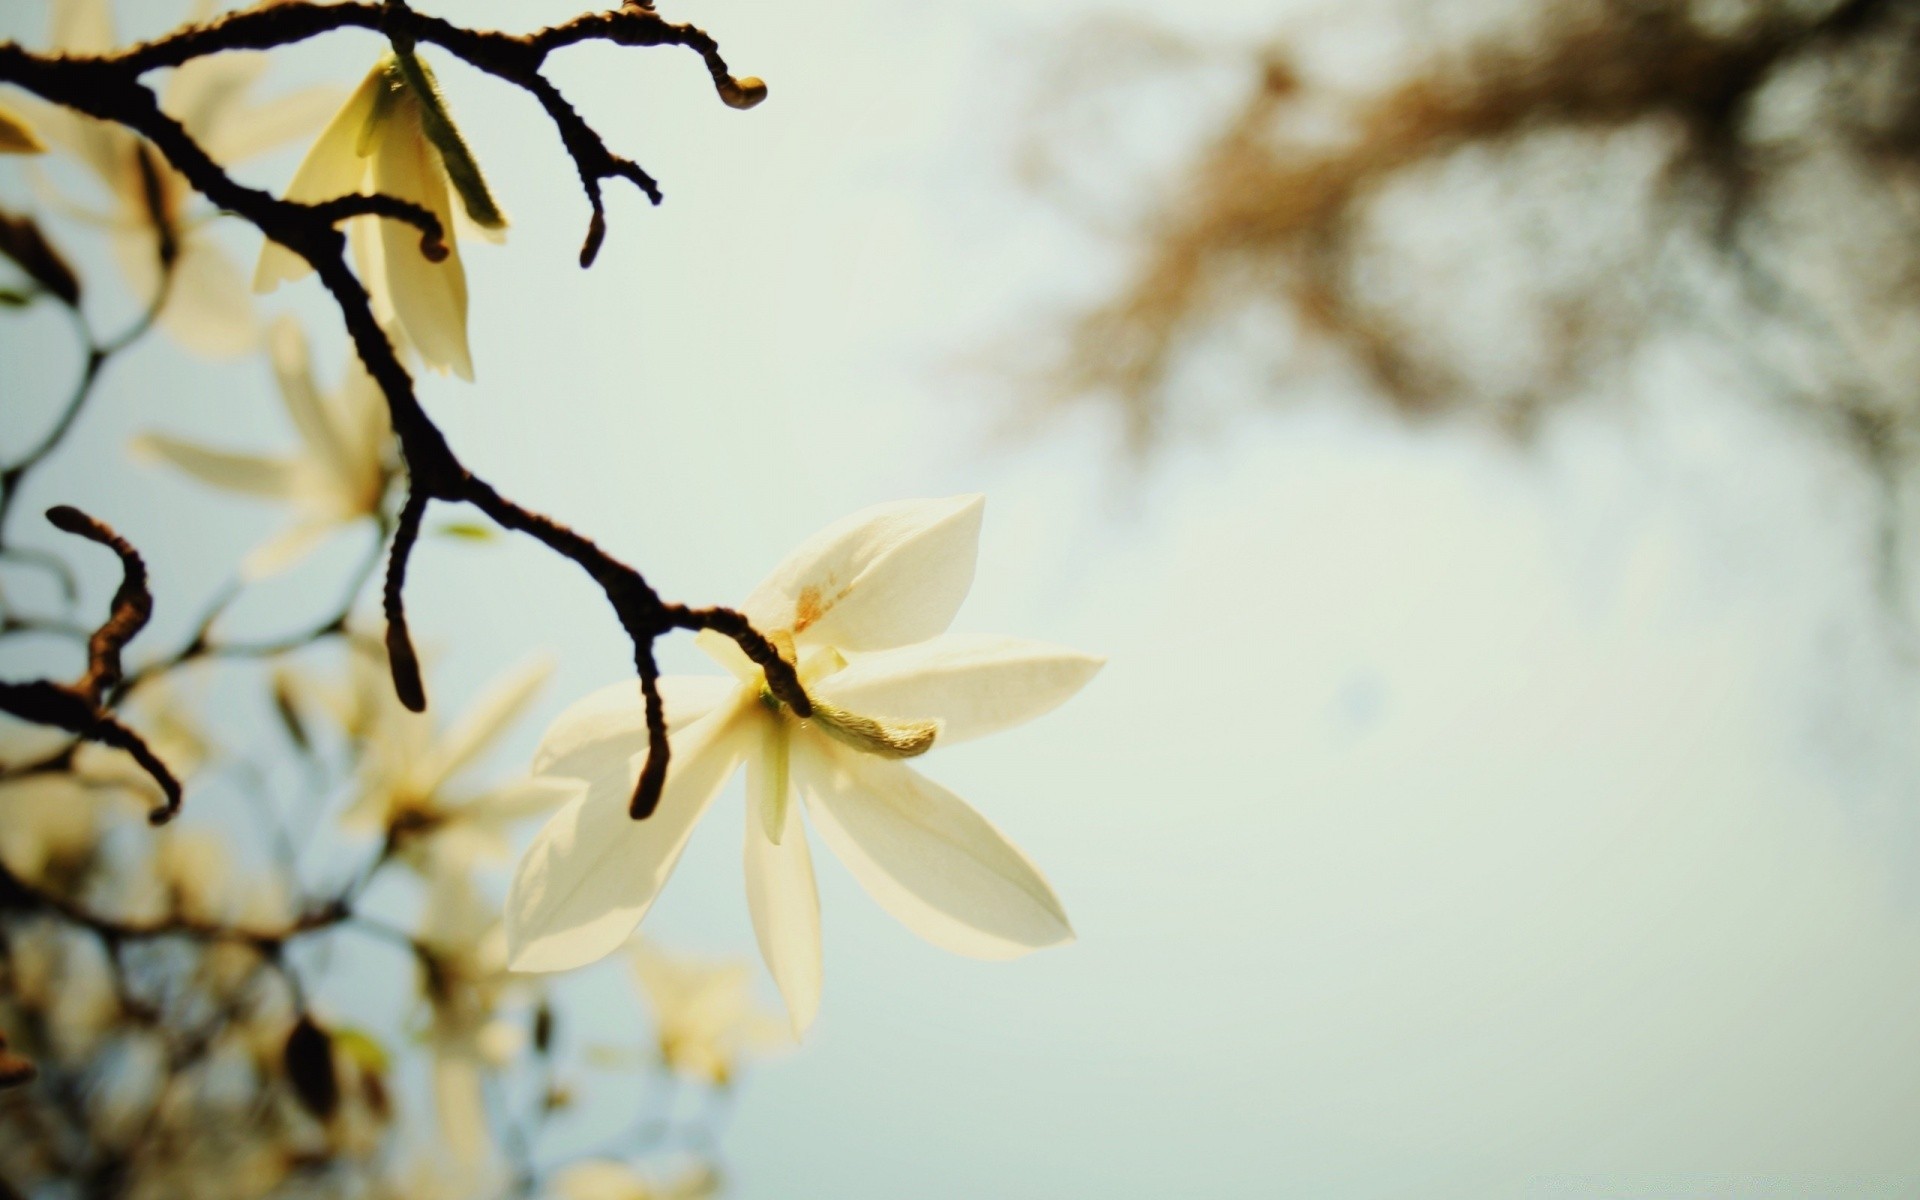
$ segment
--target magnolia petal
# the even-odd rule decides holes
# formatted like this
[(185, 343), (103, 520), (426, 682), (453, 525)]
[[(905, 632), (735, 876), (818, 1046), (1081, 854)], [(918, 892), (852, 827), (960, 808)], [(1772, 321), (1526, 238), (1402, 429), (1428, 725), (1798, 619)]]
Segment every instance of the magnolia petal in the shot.
[(769, 837), (756, 810), (767, 802), (762, 793), (771, 787), (789, 787), (785, 770), (776, 767), (769, 752), (750, 756), (747, 763), (749, 808), (745, 836), (744, 863), (747, 898), (760, 951), (788, 1009), (796, 1039), (804, 1035), (818, 1013), (823, 975), (819, 902), (811, 859), (797, 804), (784, 802), (767, 806), (779, 809), (783, 823), (777, 843)]
[[(182, 124), (193, 138), (212, 153), (211, 144), (224, 123), (248, 109), (246, 94), (267, 68), (271, 57), (260, 51), (236, 51), (190, 60), (173, 70), (162, 95), (162, 109)], [(216, 155), (216, 161), (231, 162)]]
[[(202, 356), (216, 358), (232, 357), (250, 351), (258, 341), (258, 327), (244, 274), (220, 246), (202, 231), (182, 235), (160, 322), (167, 332), (188, 349)], [(150, 294), (150, 287), (158, 287), (157, 242), (149, 232), (144, 231), (114, 238), (121, 260), (136, 294)]]
[(60, 0), (52, 6), (51, 44), (56, 50), (70, 54), (103, 54), (114, 48), (115, 40), (109, 0)]
[(286, 570), (303, 558), (338, 526), (333, 521), (309, 520), (296, 523), (254, 549), (242, 560), (241, 573), (245, 580), (259, 580)]
[(405, 95), (395, 103), (371, 150), (371, 181), (375, 192), (411, 201), (434, 213), (440, 220), (449, 254), (443, 262), (432, 262), (420, 251), (421, 231), (400, 221), (379, 221), (380, 258), (394, 314), (427, 366), (471, 382), (473, 373), (467, 334), (468, 286), (453, 232), (453, 210), (445, 175), (421, 127), (419, 100)]
[(477, 1049), (470, 1040), (457, 1035), (437, 1037), (433, 1067), (433, 1088), (439, 1132), (450, 1161), (459, 1165), (458, 1172), (476, 1171), (492, 1149), (482, 1087), (481, 1064)]
[(4, 106), (0, 106), (0, 153), (25, 154), (39, 154), (45, 151), (46, 145), (34, 129), (25, 119)]
[(948, 951), (979, 958), (1004, 959), (1073, 940), (1073, 931), (1054, 892), (1031, 861), (998, 830), (960, 798), (898, 762), (863, 755), (819, 738), (794, 738), (794, 769), (819, 832), (877, 903), (914, 932)]
[(438, 738), (417, 769), (413, 781), (420, 794), (433, 794), (484, 751), (524, 710), (551, 673), (552, 663), (544, 658), (536, 658), (520, 664), (493, 684), (459, 719)]
[[(286, 192), (286, 199), (306, 203), (321, 202), (361, 191), (368, 174), (368, 164), (359, 151), (361, 136), (371, 116), (385, 80), (384, 69), (378, 66), (368, 74), (318, 136), (296, 172)], [(309, 273), (312, 267), (292, 251), (271, 241), (265, 244), (253, 279), (253, 291), (270, 292), (283, 282), (295, 280)]]
[(762, 633), (791, 630), (797, 646), (824, 645), (853, 650), (877, 650), (926, 640), (946, 630), (972, 582), (984, 496), (965, 495), (942, 499), (903, 501), (879, 505), (849, 516), (808, 539), (749, 598), (742, 610)]
[(764, 675), (761, 668), (746, 654), (732, 638), (711, 629), (698, 631), (693, 638), (696, 646), (718, 665), (725, 669), (740, 682), (752, 684), (757, 687), (764, 682)]
[(555, 1172), (549, 1185), (552, 1195), (562, 1200), (647, 1200), (656, 1194), (649, 1180), (627, 1164), (608, 1159), (575, 1162)]
[(294, 318), (283, 316), (269, 329), (268, 346), (273, 369), (284, 406), (299, 435), (312, 457), (322, 464), (330, 480), (345, 481), (355, 474), (357, 467), (340, 431), (335, 428), (313, 378), (307, 341)]
[(251, 102), (227, 112), (203, 144), (210, 155), (223, 164), (240, 163), (310, 135), (325, 125), (343, 101), (342, 89), (318, 84), (261, 102)]
[(669, 776), (658, 809), (646, 820), (634, 821), (627, 812), (641, 760), (636, 758), (628, 772), (600, 777), (556, 814), (539, 833), (518, 867), (507, 898), (505, 916), (510, 970), (526, 972), (562, 971), (594, 961), (617, 949), (645, 915), (680, 856), (693, 829), (739, 761), (745, 749), (737, 708), (728, 705), (687, 727), (674, 740)]
[(150, 461), (163, 461), (214, 487), (275, 500), (289, 500), (294, 494), (294, 470), (291, 463), (284, 459), (216, 450), (161, 434), (149, 433), (135, 437), (130, 445), (135, 458)]
[[(644, 703), (638, 679), (629, 679), (597, 690), (562, 711), (549, 727), (536, 751), (531, 770), (536, 775), (554, 775), (592, 781), (608, 774), (625, 776), (630, 759), (648, 749)], [(717, 676), (674, 676), (658, 680), (670, 734), (719, 708), (739, 687), (733, 680)]]
[(812, 687), (816, 698), (842, 709), (889, 721), (939, 721), (935, 746), (944, 746), (1014, 727), (1056, 708), (1080, 690), (1103, 667), (1103, 658), (1043, 643), (995, 635), (949, 634), (915, 645), (865, 655)]
[(548, 813), (582, 794), (584, 787), (580, 780), (548, 776), (523, 778), (495, 788), (459, 807), (460, 818), (497, 823), (506, 823)]

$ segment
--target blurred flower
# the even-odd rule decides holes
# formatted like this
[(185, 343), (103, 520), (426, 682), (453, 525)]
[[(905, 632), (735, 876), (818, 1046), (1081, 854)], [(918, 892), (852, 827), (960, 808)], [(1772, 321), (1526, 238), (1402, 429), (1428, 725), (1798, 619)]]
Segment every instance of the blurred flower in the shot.
[[(287, 199), (315, 204), (350, 194), (381, 194), (412, 202), (439, 217), (448, 253), (443, 261), (432, 262), (422, 253), (420, 232), (408, 223), (366, 217), (352, 221), (351, 236), (357, 265), (383, 323), (397, 324), (430, 368), (471, 380), (473, 372), (467, 332), (468, 287), (458, 249), (452, 192), (458, 191), (468, 223), (493, 241), (502, 237), (506, 222), (450, 117), (427, 65), (410, 54), (388, 54), (373, 68), (312, 145), (287, 191)], [(311, 266), (288, 249), (270, 242), (263, 250), (254, 278), (254, 290), (264, 292), (309, 273)]]
[(637, 984), (653, 1010), (661, 1063), (676, 1074), (718, 1086), (728, 1085), (742, 1059), (757, 1052), (792, 1044), (781, 1021), (753, 1001), (746, 965), (736, 962), (713, 963), (664, 953), (647, 940), (633, 942), (628, 953)]
[(276, 323), (269, 338), (272, 360), (283, 403), (301, 441), (300, 451), (292, 457), (271, 457), (214, 449), (153, 432), (136, 437), (133, 450), (142, 457), (164, 461), (215, 487), (291, 504), (298, 514), (293, 526), (252, 551), (243, 564), (244, 573), (256, 579), (292, 565), (335, 528), (367, 519), (379, 520), (389, 485), (398, 469), (384, 396), (353, 353), (339, 388), (323, 395), (314, 381), (307, 344), (296, 324), (289, 317)]
[(37, 154), (45, 151), (45, 146), (32, 127), (20, 116), (4, 105), (0, 105), (0, 153), (27, 154)]
[(473, 1188), (494, 1151), (484, 1100), (484, 1073), (504, 1067), (524, 1046), (523, 1026), (500, 1019), (498, 1008), (513, 990), (526, 991), (526, 980), (507, 973), (504, 937), (496, 904), (486, 901), (466, 868), (443, 856), (429, 879), (427, 901), (415, 938), (433, 963), (424, 983), (431, 1016), (428, 1040), (433, 1058), (433, 1089), (442, 1142), (449, 1160)]
[(566, 711), (547, 732), (534, 771), (584, 780), (589, 786), (543, 828), (519, 867), (506, 909), (514, 969), (544, 971), (574, 967), (610, 953), (643, 917), (676, 862), (696, 822), (738, 764), (747, 764), (749, 809), (745, 853), (748, 900), (759, 945), (800, 1033), (816, 1013), (822, 974), (818, 902), (809, 852), (789, 782), (797, 783), (818, 830), (878, 903), (920, 935), (952, 951), (982, 957), (1011, 957), (1072, 939), (1072, 930), (1050, 886), (1027, 858), (967, 803), (898, 762), (931, 747), (1008, 728), (1056, 707), (1092, 678), (1102, 660), (1073, 651), (1005, 638), (943, 634), (971, 585), (983, 500), (967, 496), (879, 505), (833, 525), (804, 544), (745, 602), (744, 613), (797, 667), (815, 708), (811, 719), (799, 720), (769, 691), (762, 672), (730, 640), (702, 633), (699, 643), (735, 677), (662, 680), (673, 741), (670, 773), (657, 811), (645, 820), (631, 820), (627, 808), (647, 742), (637, 688), (629, 684), (595, 693)]
[[(64, 204), (74, 216), (106, 229), (136, 297), (156, 297), (162, 284), (164, 257), (172, 257), (172, 274), (159, 322), (188, 348), (209, 355), (233, 355), (251, 348), (258, 333), (244, 275), (212, 234), (206, 219), (187, 212), (195, 189), (148, 144), (123, 127), (89, 118), (55, 105), (35, 105), (31, 117), (47, 141), (77, 157), (105, 187), (110, 207), (104, 213)], [(161, 104), (215, 161), (231, 167), (305, 135), (323, 120), (337, 93), (328, 88), (307, 89), (261, 103), (248, 95), (270, 60), (264, 52), (232, 52), (195, 59), (171, 71)], [(108, 0), (59, 0), (53, 11), (52, 43), (55, 50), (76, 54), (106, 53), (116, 46)]]
[(523, 664), (487, 687), (471, 708), (441, 732), (430, 715), (409, 712), (396, 698), (383, 656), (373, 647), (356, 644), (350, 657), (346, 692), (320, 694), (361, 749), (356, 800), (342, 819), (349, 827), (396, 837), (404, 858), (425, 874), (437, 870), (436, 861), (444, 857), (449, 868), (463, 868), (476, 857), (504, 857), (508, 829), (516, 821), (546, 813), (578, 792), (578, 785), (562, 780), (524, 780), (467, 792), (455, 789), (455, 782), (522, 713), (548, 675), (550, 664), (537, 660)]
[(555, 1173), (547, 1189), (553, 1200), (705, 1200), (719, 1194), (720, 1178), (711, 1168), (700, 1166), (664, 1183), (656, 1183), (628, 1164), (608, 1159), (593, 1159), (571, 1164)]

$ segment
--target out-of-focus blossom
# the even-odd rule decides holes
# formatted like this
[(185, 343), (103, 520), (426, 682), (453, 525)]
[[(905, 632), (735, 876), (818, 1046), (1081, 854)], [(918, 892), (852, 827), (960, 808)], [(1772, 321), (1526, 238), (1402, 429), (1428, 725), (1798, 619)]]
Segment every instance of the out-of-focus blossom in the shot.
[(720, 1178), (710, 1167), (698, 1166), (666, 1181), (656, 1181), (628, 1164), (610, 1159), (591, 1159), (572, 1164), (556, 1172), (549, 1184), (548, 1193), (551, 1200), (706, 1200), (719, 1194)]
[[(153, 147), (123, 127), (86, 117), (59, 106), (39, 104), (30, 117), (47, 142), (77, 157), (105, 188), (106, 210), (66, 205), (75, 216), (106, 229), (135, 296), (158, 296), (166, 253), (172, 256), (172, 274), (159, 322), (188, 348), (209, 355), (232, 355), (251, 349), (258, 335), (245, 277), (210, 229), (211, 214), (190, 212), (195, 190)], [(305, 136), (324, 119), (338, 94), (331, 88), (309, 88), (264, 102), (249, 95), (270, 60), (266, 53), (232, 52), (193, 59), (171, 72), (160, 103), (215, 161), (230, 167)], [(54, 7), (52, 42), (56, 50), (76, 55), (110, 52), (116, 44), (108, 0), (60, 0)]]
[(296, 513), (295, 523), (250, 553), (242, 566), (248, 577), (259, 578), (293, 565), (335, 529), (366, 520), (379, 520), (397, 464), (394, 441), (384, 397), (356, 355), (350, 354), (341, 384), (324, 394), (315, 383), (306, 340), (292, 319), (283, 319), (271, 329), (270, 348), (279, 392), (300, 440), (299, 451), (291, 456), (267, 456), (216, 449), (162, 434), (147, 433), (134, 440), (135, 455), (166, 462), (214, 487), (291, 505)]
[(752, 594), (742, 611), (797, 669), (814, 705), (812, 718), (800, 720), (769, 691), (763, 673), (729, 639), (701, 634), (700, 643), (733, 677), (668, 679), (661, 684), (673, 737), (671, 767), (656, 813), (631, 821), (627, 804), (645, 757), (646, 733), (636, 687), (609, 688), (578, 703), (555, 720), (536, 758), (534, 771), (587, 781), (587, 791), (559, 811), (537, 837), (517, 873), (506, 911), (512, 964), (519, 970), (560, 970), (600, 958), (621, 943), (649, 909), (700, 817), (737, 765), (747, 764), (749, 813), (745, 852), (748, 900), (759, 945), (800, 1033), (817, 1012), (821, 967), (818, 903), (809, 851), (791, 793), (797, 783), (818, 831), (880, 904), (918, 934), (954, 952), (989, 958), (1013, 957), (1072, 939), (1071, 927), (1051, 888), (1026, 856), (965, 802), (900, 762), (930, 748), (1015, 726), (1064, 702), (1091, 678), (1103, 660), (1067, 649), (998, 637), (943, 634), (971, 585), (982, 507), (980, 496), (884, 504), (846, 518), (807, 541)]
[(460, 779), (520, 715), (549, 674), (549, 663), (537, 659), (518, 666), (486, 688), (472, 706), (444, 730), (437, 730), (432, 715), (409, 712), (396, 698), (383, 656), (373, 647), (356, 643), (350, 656), (345, 689), (304, 684), (332, 712), (360, 749), (355, 801), (342, 818), (347, 827), (397, 838), (404, 859), (427, 874), (440, 856), (462, 869), (474, 859), (505, 856), (509, 829), (515, 822), (545, 814), (578, 792), (578, 785), (557, 779), (525, 780), (474, 789), (460, 786)]
[(25, 119), (4, 105), (0, 105), (0, 153), (21, 154), (37, 154), (45, 151), (45, 144)]
[[(430, 261), (422, 251), (420, 231), (408, 223), (374, 218), (356, 219), (350, 232), (357, 265), (382, 321), (398, 326), (429, 368), (472, 380), (473, 370), (467, 332), (468, 290), (456, 236), (455, 191), (467, 225), (493, 241), (502, 238), (506, 222), (444, 104), (428, 67), (410, 54), (388, 54), (370, 72), (314, 142), (289, 187), (286, 198), (313, 204), (352, 194), (382, 194), (417, 204), (439, 218), (448, 252), (443, 261)], [(264, 249), (255, 273), (254, 288), (264, 292), (309, 273), (310, 265), (286, 248), (270, 242)]]
[(525, 990), (525, 980), (509, 975), (505, 968), (505, 944), (496, 905), (486, 901), (465, 870), (443, 857), (429, 880), (428, 900), (415, 937), (434, 962), (425, 982), (430, 1018), (427, 1040), (433, 1056), (433, 1089), (442, 1143), (450, 1163), (473, 1183), (479, 1180), (494, 1151), (484, 1103), (483, 1081), (486, 1071), (504, 1066), (519, 1050), (521, 1026), (503, 1021), (497, 1008), (512, 990)]
[(664, 953), (650, 942), (639, 939), (628, 950), (636, 983), (652, 1009), (661, 1063), (676, 1074), (716, 1086), (728, 1085), (744, 1058), (792, 1044), (782, 1021), (754, 1001), (746, 965), (737, 961), (711, 962)]

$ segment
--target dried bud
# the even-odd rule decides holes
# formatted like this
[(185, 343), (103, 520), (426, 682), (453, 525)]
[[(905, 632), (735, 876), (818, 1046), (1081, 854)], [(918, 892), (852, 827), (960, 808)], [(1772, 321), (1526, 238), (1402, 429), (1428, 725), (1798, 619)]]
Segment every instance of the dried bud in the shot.
[(532, 1036), (532, 1044), (537, 1053), (544, 1055), (550, 1051), (554, 1024), (554, 1013), (549, 1003), (543, 1001), (536, 1010), (534, 1016)]
[(747, 77), (742, 79), (729, 78), (718, 85), (718, 91), (724, 103), (733, 108), (741, 110), (751, 109), (766, 99), (769, 87), (759, 77)]
[(35, 222), (28, 216), (15, 217), (0, 210), (0, 255), (12, 261), (41, 287), (70, 307), (77, 307), (81, 293), (79, 281), (63, 258), (46, 239)]
[(308, 1016), (303, 1016), (288, 1035), (284, 1051), (284, 1065), (296, 1095), (303, 1107), (321, 1120), (328, 1120), (338, 1108), (340, 1098), (339, 1082), (333, 1056), (332, 1037)]

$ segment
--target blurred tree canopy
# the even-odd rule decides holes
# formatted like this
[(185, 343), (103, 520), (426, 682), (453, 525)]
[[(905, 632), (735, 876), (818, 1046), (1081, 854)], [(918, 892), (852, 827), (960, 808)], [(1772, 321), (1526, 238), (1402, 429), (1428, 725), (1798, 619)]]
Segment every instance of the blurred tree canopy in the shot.
[[(1920, 351), (1920, 7), (1883, 0), (1546, 0), (1500, 8), (1403, 4), (1388, 9), (1401, 44), (1388, 70), (1354, 74), (1288, 35), (1240, 59), (1252, 82), (1137, 212), (1128, 234), (1136, 256), (1120, 285), (1073, 320), (1044, 375), (1057, 402), (1095, 401), (1116, 412), (1132, 451), (1145, 452), (1199, 414), (1211, 352), (1222, 348), (1272, 374), (1265, 395), (1288, 399), (1317, 384), (1357, 385), (1409, 419), (1466, 412), (1524, 436), (1547, 409), (1623, 387), (1651, 350), (1680, 341), (1731, 366), (1755, 398), (1805, 414), (1890, 482), (1914, 459), (1920, 420), (1914, 386)], [(1102, 62), (1106, 79), (1189, 68), (1207, 53), (1160, 30), (1111, 27), (1070, 54), (1057, 79), (1078, 81)], [(1038, 179), (1053, 184), (1073, 169), (1056, 120), (1039, 131)], [(1379, 9), (1341, 16), (1344, 21), (1383, 24)]]

